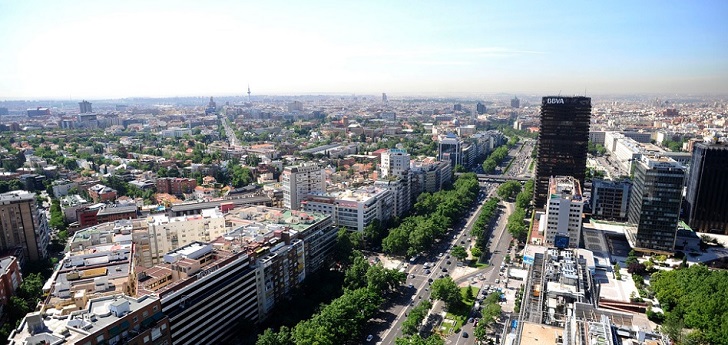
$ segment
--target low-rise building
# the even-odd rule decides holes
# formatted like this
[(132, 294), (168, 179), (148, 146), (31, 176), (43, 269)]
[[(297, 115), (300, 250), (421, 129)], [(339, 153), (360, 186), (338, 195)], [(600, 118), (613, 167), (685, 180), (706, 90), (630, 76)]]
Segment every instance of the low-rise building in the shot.
[(226, 233), (225, 220), (221, 211), (216, 208), (202, 210), (201, 214), (185, 216), (170, 217), (165, 214), (158, 214), (152, 215), (147, 218), (150, 247), (153, 262), (156, 263), (160, 261), (164, 254), (178, 248), (194, 242), (208, 242)]
[(109, 187), (105, 186), (101, 184), (96, 184), (88, 189), (89, 196), (91, 197), (93, 201), (97, 203), (100, 202), (113, 202), (117, 197), (117, 191)]

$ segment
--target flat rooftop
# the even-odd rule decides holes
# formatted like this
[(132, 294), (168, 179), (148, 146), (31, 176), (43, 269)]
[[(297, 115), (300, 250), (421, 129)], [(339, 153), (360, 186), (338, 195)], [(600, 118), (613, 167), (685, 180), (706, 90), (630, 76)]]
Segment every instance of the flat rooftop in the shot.
[(523, 322), (521, 337), (521, 344), (531, 344), (552, 345), (560, 344), (557, 340), (563, 333), (564, 329), (562, 328), (546, 325), (527, 322)]

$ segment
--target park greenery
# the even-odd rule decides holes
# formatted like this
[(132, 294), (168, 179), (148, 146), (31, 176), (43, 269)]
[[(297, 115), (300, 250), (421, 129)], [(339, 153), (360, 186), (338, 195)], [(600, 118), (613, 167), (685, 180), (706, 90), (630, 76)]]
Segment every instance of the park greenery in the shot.
[(463, 215), (475, 199), (479, 190), (479, 186), (476, 175), (472, 173), (466, 173), (458, 177), (452, 188), (434, 193), (421, 193), (414, 207), (414, 214), (403, 219), (399, 225), (391, 229), (389, 233), (382, 241), (382, 250), (389, 254), (413, 256), (431, 249), (436, 239), (444, 235), (454, 222)]
[(443, 278), (437, 279), (431, 284), (432, 298), (443, 301), (448, 309), (459, 306), (461, 302), (460, 291), (457, 285), (454, 281), (449, 275)]
[(661, 329), (677, 344), (728, 344), (728, 272), (723, 270), (712, 270), (702, 265), (694, 265), (689, 267), (668, 271), (660, 271), (652, 275), (650, 281), (651, 287), (665, 312), (664, 319)]

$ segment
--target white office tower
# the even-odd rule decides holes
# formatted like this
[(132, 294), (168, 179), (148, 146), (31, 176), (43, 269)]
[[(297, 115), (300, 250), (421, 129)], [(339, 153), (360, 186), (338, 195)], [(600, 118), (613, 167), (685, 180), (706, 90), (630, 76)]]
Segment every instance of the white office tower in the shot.
[(305, 163), (298, 166), (285, 167), (282, 176), (282, 181), (284, 197), (283, 205), (286, 209), (299, 210), (301, 202), (305, 196), (311, 193), (323, 193), (326, 191), (325, 170), (315, 163)]
[(578, 180), (570, 176), (552, 176), (549, 182), (548, 199), (547, 197), (546, 208), (545, 245), (561, 248), (577, 248), (579, 245), (581, 232), (583, 207), (584, 205), (580, 183)]

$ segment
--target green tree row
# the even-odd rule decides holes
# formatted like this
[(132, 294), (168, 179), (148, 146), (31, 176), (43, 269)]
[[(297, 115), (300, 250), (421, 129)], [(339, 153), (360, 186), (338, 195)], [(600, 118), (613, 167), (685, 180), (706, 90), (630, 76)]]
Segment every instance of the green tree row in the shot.
[(528, 225), (524, 219), (527, 217), (529, 207), (533, 194), (534, 184), (534, 180), (530, 180), (525, 183), (523, 188), (516, 197), (516, 207), (513, 213), (509, 216), (506, 228), (513, 237), (520, 240), (524, 240), (528, 233)]
[(445, 234), (455, 219), (463, 215), (478, 194), (479, 187), (476, 175), (471, 172), (460, 176), (455, 182), (452, 189), (439, 191), (433, 194), (424, 193), (419, 196), (414, 208), (416, 214), (406, 218), (396, 227), (391, 229), (389, 233), (382, 241), (382, 250), (389, 254), (412, 256), (429, 250), (435, 242), (435, 239)]
[(403, 322), (402, 326), (402, 330), (403, 334), (408, 335), (412, 335), (418, 332), (423, 321), (432, 307), (432, 303), (428, 300), (424, 300), (409, 312), (407, 319)]
[[(344, 282), (345, 286), (344, 294), (321, 308), (312, 318), (299, 322), (294, 328), (281, 327), (278, 332), (268, 329), (258, 336), (257, 345), (330, 344), (345, 344), (360, 336), (367, 321), (373, 317), (379, 309), (384, 300), (382, 296), (384, 292), (392, 290), (401, 285), (406, 279), (406, 274), (395, 270), (386, 269), (380, 264), (370, 265), (365, 256), (357, 250), (353, 250), (348, 260), (351, 264), (345, 272)], [(338, 239), (350, 243), (352, 239), (346, 234), (346, 230), (342, 229), (338, 234)], [(350, 247), (344, 244), (343, 248)]]
[(475, 327), (474, 332), (476, 339), (483, 340), (486, 338), (488, 330), (496, 322), (497, 318), (501, 315), (502, 309), (499, 303), (500, 299), (500, 292), (493, 292), (485, 298), (481, 307), (481, 319), (477, 326)]
[(484, 162), (482, 165), (483, 169), (486, 174), (490, 174), (494, 172), (496, 167), (507, 157), (509, 150), (507, 146), (500, 146), (494, 150)]

